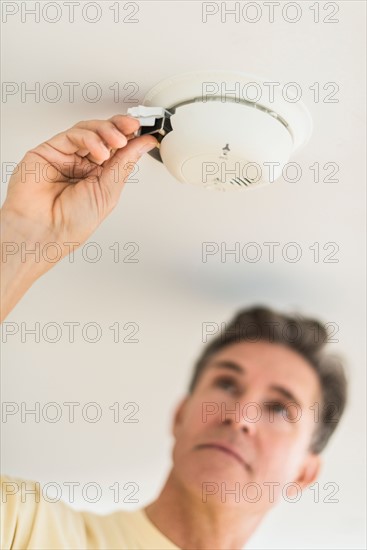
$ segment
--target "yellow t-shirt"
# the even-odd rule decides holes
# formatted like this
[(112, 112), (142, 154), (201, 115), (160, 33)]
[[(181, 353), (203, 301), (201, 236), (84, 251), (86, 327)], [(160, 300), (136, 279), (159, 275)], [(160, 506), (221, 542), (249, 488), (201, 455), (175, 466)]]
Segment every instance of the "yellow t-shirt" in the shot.
[[(1, 476), (1, 549), (32, 550), (59, 550), (63, 549), (76, 550), (125, 550), (129, 549), (156, 550), (179, 550), (179, 548), (163, 535), (148, 518), (143, 509), (139, 509), (131, 512), (122, 510), (105, 515), (101, 515), (89, 512), (75, 510), (63, 501), (51, 502), (44, 499), (40, 493), (40, 484), (33, 481), (7, 476)], [(20, 489), (23, 481), (27, 491), (32, 490), (36, 491), (36, 496), (26, 494)]]

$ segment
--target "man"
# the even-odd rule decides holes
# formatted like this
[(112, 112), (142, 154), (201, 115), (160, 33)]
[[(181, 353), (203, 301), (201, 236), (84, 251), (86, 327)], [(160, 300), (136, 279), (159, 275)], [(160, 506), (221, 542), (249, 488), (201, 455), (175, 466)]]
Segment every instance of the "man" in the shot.
[[(199, 549), (239, 549), (244, 547), (268, 511), (282, 498), (292, 499), (317, 479), (321, 464), (320, 454), (340, 419), (346, 404), (346, 379), (342, 365), (322, 353), (328, 334), (319, 321), (282, 315), (264, 307), (254, 307), (237, 313), (226, 330), (206, 347), (196, 365), (188, 393), (177, 406), (172, 427), (175, 439), (172, 468), (158, 498), (144, 508), (134, 512), (118, 511), (105, 516), (74, 510), (63, 502), (51, 503), (42, 498), (39, 484), (7, 476), (2, 479), (2, 548), (43, 549)], [(158, 144), (152, 136), (136, 136), (139, 122), (127, 116), (116, 116), (106, 121), (81, 122), (28, 152), (12, 175), (2, 213), (2, 320), (9, 313), (29, 287), (53, 265), (21, 254), (22, 246), (29, 248), (49, 242), (58, 243), (63, 258), (70, 250), (66, 243), (83, 243), (115, 206), (128, 175), (142, 154)]]

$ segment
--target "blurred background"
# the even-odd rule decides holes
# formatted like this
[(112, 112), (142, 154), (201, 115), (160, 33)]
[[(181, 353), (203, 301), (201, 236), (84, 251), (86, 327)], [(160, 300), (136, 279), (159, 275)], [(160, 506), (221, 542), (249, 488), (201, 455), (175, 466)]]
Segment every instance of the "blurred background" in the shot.
[[(171, 465), (171, 423), (174, 407), (186, 391), (194, 362), (208, 338), (206, 326), (214, 333), (241, 308), (259, 304), (318, 318), (334, 330), (330, 350), (346, 358), (350, 380), (350, 399), (344, 418), (323, 454), (324, 464), (319, 480), (319, 502), (309, 489), (296, 504), (283, 502), (269, 514), (246, 548), (280, 549), (364, 548), (365, 484), (365, 299), (365, 2), (331, 2), (283, 2), (152, 2), (79, 2), (72, 14), (65, 2), (41, 3), (39, 16), (30, 14), (35, 2), (3, 2), (2, 203), (12, 167), (32, 147), (81, 120), (108, 118), (140, 103), (148, 90), (160, 80), (185, 71), (221, 69), (252, 73), (282, 84), (296, 81), (302, 90), (302, 99), (312, 114), (314, 130), (310, 143), (292, 158), (303, 169), (299, 181), (291, 182), (292, 174), (262, 188), (228, 194), (177, 183), (162, 165), (146, 154), (124, 188), (119, 204), (84, 246), (37, 281), (8, 317), (2, 328), (2, 395), (3, 407), (1, 472), (17, 477), (58, 484), (67, 498), (67, 482), (77, 482), (73, 507), (103, 513), (122, 507), (128, 510), (143, 506), (157, 496)], [(214, 242), (218, 251), (203, 261), (203, 245)], [(245, 247), (255, 241), (262, 256), (254, 262), (255, 251)], [(269, 242), (276, 242), (274, 261), (269, 261)], [(240, 246), (240, 261), (225, 252)], [(328, 483), (337, 484), (338, 492), (332, 496)], [(39, 407), (39, 418), (25, 412)], [(299, 259), (292, 262), (296, 250), (288, 243), (296, 243)], [(118, 502), (115, 491), (111, 487), (121, 488)], [(89, 493), (81, 490), (92, 481)]]

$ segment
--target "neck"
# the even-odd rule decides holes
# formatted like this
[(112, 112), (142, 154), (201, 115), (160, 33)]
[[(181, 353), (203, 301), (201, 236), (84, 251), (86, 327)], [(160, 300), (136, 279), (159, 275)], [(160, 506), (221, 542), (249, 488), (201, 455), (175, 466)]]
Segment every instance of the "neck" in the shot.
[(218, 502), (214, 504), (208, 502), (204, 503), (201, 499), (189, 492), (175, 477), (172, 469), (158, 498), (143, 509), (151, 522), (169, 539), (179, 548), (187, 550), (238, 550), (243, 548), (264, 516), (263, 512), (252, 513), (248, 510), (244, 511), (240, 506), (230, 506), (226, 503)]

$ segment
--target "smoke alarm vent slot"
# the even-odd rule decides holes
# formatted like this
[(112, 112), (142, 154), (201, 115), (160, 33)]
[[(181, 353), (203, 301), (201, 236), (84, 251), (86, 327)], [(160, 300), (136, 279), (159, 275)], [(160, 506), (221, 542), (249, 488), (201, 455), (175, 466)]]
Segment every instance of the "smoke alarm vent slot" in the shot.
[(240, 185), (246, 185), (244, 186), (252, 185), (254, 182), (254, 180), (251, 180), (247, 178), (238, 178), (238, 177), (230, 180), (230, 183)]

